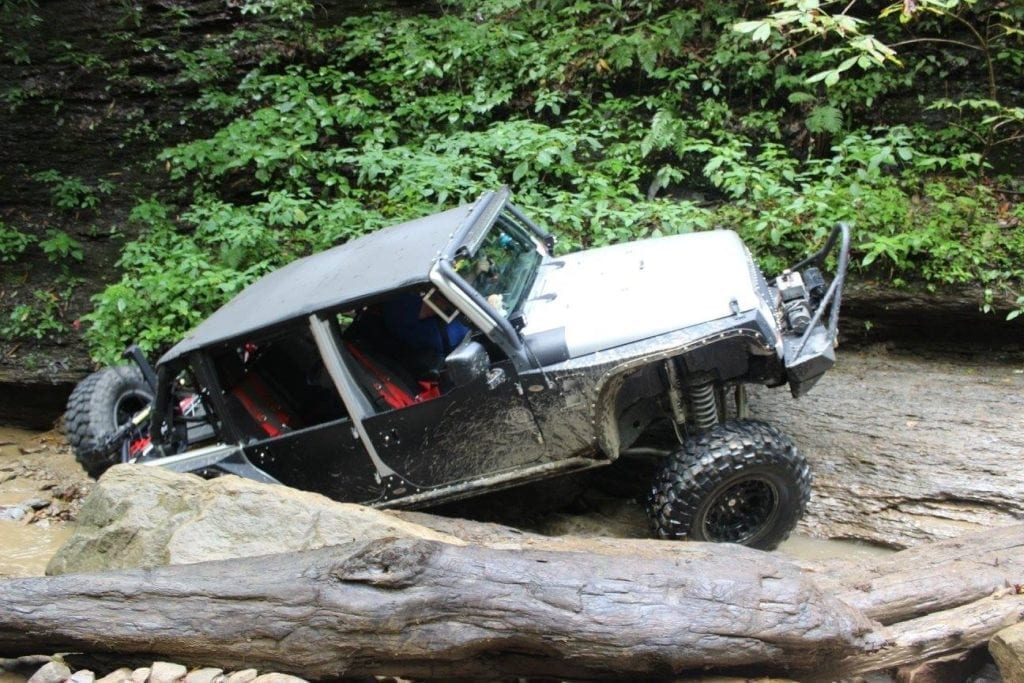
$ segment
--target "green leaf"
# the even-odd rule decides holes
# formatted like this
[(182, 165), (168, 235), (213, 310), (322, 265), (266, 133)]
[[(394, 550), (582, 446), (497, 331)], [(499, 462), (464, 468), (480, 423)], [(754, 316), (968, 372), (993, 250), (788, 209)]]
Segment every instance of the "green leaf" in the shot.
[(722, 165), (725, 160), (725, 158), (721, 156), (715, 156), (705, 165), (704, 170), (705, 174), (710, 174), (716, 171)]
[(755, 21), (748, 21), (735, 23), (732, 30), (742, 33), (753, 33), (759, 30), (763, 26), (767, 25), (767, 22), (763, 20), (757, 20)]
[(841, 113), (836, 107), (829, 105), (820, 105), (812, 109), (805, 121), (806, 128), (813, 133), (824, 133), (835, 134), (841, 130), (843, 122)]
[(823, 80), (831, 74), (834, 73), (830, 70), (826, 70), (815, 74), (809, 77), (805, 82), (808, 84), (815, 83)]

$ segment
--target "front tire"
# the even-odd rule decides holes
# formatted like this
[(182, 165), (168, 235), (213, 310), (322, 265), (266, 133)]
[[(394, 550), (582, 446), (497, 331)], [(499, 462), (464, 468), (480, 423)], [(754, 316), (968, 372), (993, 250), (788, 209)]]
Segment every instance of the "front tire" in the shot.
[(103, 449), (105, 439), (134, 415), (153, 401), (153, 396), (139, 369), (133, 366), (114, 366), (105, 368), (90, 375), (76, 386), (69, 398), (65, 418), (67, 436), (77, 460), (91, 477), (97, 478), (108, 468), (120, 460), (119, 449)]
[(687, 440), (681, 449), (670, 456), (665, 467), (656, 478), (651, 492), (649, 515), (659, 538), (738, 543), (763, 550), (773, 549), (788, 536), (802, 515), (810, 496), (811, 476), (809, 466), (790, 439), (773, 427), (763, 422), (742, 420), (726, 422)]

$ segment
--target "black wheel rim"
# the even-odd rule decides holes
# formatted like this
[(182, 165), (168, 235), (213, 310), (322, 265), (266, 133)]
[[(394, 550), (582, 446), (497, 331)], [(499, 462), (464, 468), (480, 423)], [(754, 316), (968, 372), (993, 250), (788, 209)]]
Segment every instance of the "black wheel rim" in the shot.
[(772, 523), (777, 513), (779, 505), (778, 490), (772, 482), (758, 476), (748, 476), (730, 482), (712, 498), (705, 511), (702, 525), (705, 537), (710, 541), (746, 544), (758, 538)]
[(141, 392), (133, 391), (124, 394), (116, 401), (113, 412), (113, 417), (115, 428), (123, 425), (129, 421), (134, 415), (146, 407), (150, 402), (149, 396)]

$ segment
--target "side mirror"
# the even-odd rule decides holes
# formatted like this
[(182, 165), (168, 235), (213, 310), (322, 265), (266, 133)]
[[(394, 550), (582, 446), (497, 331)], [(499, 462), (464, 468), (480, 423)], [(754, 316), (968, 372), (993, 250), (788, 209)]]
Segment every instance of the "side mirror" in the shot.
[(486, 374), (490, 365), (489, 357), (481, 343), (474, 341), (470, 341), (460, 345), (445, 358), (447, 376), (455, 386), (463, 386), (471, 383)]

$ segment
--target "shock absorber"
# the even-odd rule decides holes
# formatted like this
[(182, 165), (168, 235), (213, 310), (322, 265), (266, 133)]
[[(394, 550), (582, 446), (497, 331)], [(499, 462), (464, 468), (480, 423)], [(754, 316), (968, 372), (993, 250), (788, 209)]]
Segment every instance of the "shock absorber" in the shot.
[(689, 414), (693, 427), (698, 431), (706, 431), (719, 423), (719, 414), (714, 383), (708, 382), (703, 384), (696, 384), (688, 386), (689, 394)]

